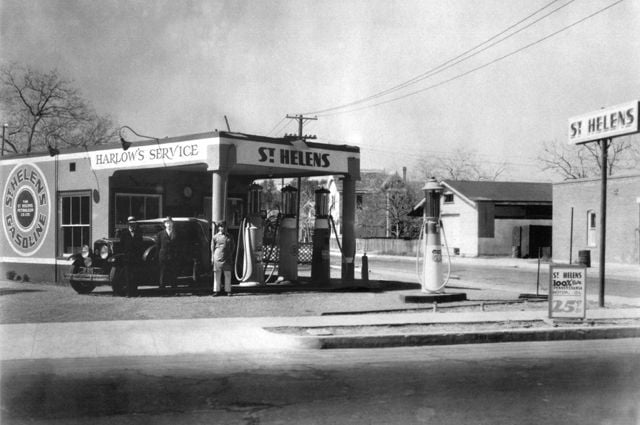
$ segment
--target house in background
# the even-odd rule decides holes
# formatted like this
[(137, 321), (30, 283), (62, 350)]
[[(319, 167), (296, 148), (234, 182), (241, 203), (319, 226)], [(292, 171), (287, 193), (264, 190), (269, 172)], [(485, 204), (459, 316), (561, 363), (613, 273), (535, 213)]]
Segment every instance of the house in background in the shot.
[[(510, 255), (517, 257), (537, 257), (539, 253), (545, 256), (550, 256), (552, 237), (552, 184), (548, 183), (479, 181), (463, 181), (445, 180), (440, 183), (445, 187), (441, 200), (441, 217), (448, 246), (452, 254), (467, 256), (493, 255), (498, 256)], [(422, 216), (422, 201), (412, 211), (411, 216)]]
[[(600, 238), (600, 222), (601, 178), (564, 181), (553, 185), (553, 231), (554, 261), (563, 262), (577, 262), (580, 251), (588, 251), (591, 262), (599, 262)], [(606, 262), (625, 264), (640, 264), (640, 174), (623, 176), (610, 176), (607, 180), (607, 193)]]
[[(390, 173), (383, 170), (361, 170), (361, 179), (356, 182), (356, 237), (360, 239), (365, 238), (403, 238), (416, 237), (420, 229), (412, 222), (416, 220), (407, 220), (407, 214), (416, 202), (416, 196), (422, 196), (420, 189), (423, 183), (407, 181), (405, 166), (401, 176), (398, 172)], [(342, 180), (333, 178), (329, 180), (327, 187), (330, 193), (330, 206), (336, 206), (331, 208), (331, 213), (340, 234), (341, 220), (339, 216), (342, 191)]]

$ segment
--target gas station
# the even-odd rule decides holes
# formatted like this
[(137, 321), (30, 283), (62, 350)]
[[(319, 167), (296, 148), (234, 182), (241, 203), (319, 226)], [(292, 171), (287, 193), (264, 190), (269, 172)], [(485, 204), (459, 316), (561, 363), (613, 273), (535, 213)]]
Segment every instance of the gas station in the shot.
[[(213, 223), (225, 221), (230, 232), (243, 247), (242, 267), (237, 265), (237, 279), (243, 285), (264, 285), (262, 237), (266, 211), (261, 199), (262, 187), (254, 183), (261, 180), (338, 175), (343, 180), (342, 209), (342, 244), (341, 278), (343, 282), (354, 281), (356, 184), (360, 177), (360, 152), (358, 147), (310, 142), (294, 137), (274, 138), (230, 132), (216, 131), (177, 137), (136, 141), (63, 150), (51, 149), (49, 153), (5, 156), (0, 161), (0, 177), (2, 184), (3, 243), (0, 248), (2, 276), (10, 272), (27, 280), (63, 282), (68, 257), (100, 237), (111, 236), (124, 227), (128, 216), (144, 219), (169, 216), (203, 218)], [(296, 225), (297, 189), (286, 186), (283, 190), (283, 208), (279, 223), (279, 271), (281, 279), (296, 280), (298, 241)], [(313, 253), (312, 281), (329, 281), (329, 238), (326, 207), (328, 190), (316, 193), (316, 228)]]

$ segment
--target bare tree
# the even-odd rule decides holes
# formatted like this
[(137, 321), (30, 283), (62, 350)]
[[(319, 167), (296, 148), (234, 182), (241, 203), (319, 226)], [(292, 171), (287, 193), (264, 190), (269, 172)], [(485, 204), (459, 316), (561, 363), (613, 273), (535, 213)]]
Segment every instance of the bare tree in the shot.
[(423, 170), (424, 178), (435, 177), (439, 180), (449, 179), (454, 180), (497, 180), (505, 171), (507, 167), (506, 162), (490, 163), (479, 161), (475, 150), (464, 148), (458, 148), (448, 155), (438, 155), (427, 158), (423, 158), (420, 163)]
[[(552, 171), (558, 174), (566, 180), (594, 177), (599, 176), (602, 168), (601, 148), (599, 142), (594, 142), (575, 146), (553, 140), (553, 142), (544, 142), (542, 151), (537, 160), (545, 171)], [(640, 164), (640, 141), (637, 136), (615, 139), (609, 144), (607, 158), (608, 175), (612, 175), (621, 170), (630, 170), (637, 169)]]
[(360, 237), (413, 238), (419, 233), (419, 224), (408, 214), (421, 198), (420, 188), (423, 182), (408, 182), (396, 173), (389, 175), (382, 171), (362, 174), (363, 184), (368, 190), (363, 195), (362, 203), (357, 208), (356, 215), (357, 231)]
[(6, 146), (15, 153), (28, 153), (53, 143), (64, 146), (82, 146), (106, 143), (116, 136), (110, 118), (99, 116), (80, 94), (70, 81), (61, 77), (57, 71), (42, 72), (31, 68), (11, 64), (0, 69), (0, 77), (3, 113), (6, 114), (5, 121), (9, 123), (9, 132), (5, 142)]

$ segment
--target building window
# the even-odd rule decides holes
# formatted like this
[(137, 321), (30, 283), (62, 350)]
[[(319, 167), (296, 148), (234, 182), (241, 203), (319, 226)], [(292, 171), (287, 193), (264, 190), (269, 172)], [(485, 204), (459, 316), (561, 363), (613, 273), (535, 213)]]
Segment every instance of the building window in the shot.
[(592, 247), (596, 247), (596, 212), (590, 209), (587, 213), (587, 246)]
[(58, 201), (59, 216), (60, 218), (58, 255), (68, 255), (80, 252), (83, 245), (91, 245), (91, 192), (72, 192), (70, 193), (60, 193)]
[(116, 229), (125, 228), (128, 216), (134, 216), (137, 220), (146, 219), (157, 218), (162, 216), (162, 195), (156, 194), (142, 194), (120, 193), (116, 193), (115, 198), (115, 225)]
[(356, 194), (356, 208), (361, 210), (362, 208), (363, 210), (363, 195), (361, 194)]
[(444, 193), (444, 198), (443, 196), (444, 203), (453, 203), (454, 201), (454, 197), (453, 193)]

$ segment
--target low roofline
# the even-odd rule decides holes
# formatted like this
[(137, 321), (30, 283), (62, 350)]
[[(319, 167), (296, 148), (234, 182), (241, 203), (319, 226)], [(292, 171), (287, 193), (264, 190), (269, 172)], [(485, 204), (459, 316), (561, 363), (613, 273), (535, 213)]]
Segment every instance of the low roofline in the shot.
[[(564, 181), (552, 183), (553, 186), (568, 185), (573, 184), (577, 184), (587, 182), (600, 181), (603, 179), (600, 177), (590, 177), (592, 178), (573, 179), (569, 179)], [(621, 174), (619, 175), (607, 176), (607, 180), (616, 180), (630, 178), (640, 178), (640, 174)]]
[[(235, 132), (217, 131), (209, 132), (197, 133), (178, 136), (153, 139), (130, 140), (136, 146), (146, 146), (158, 144), (172, 143), (218, 137), (227, 139), (251, 141), (255, 142), (276, 144), (289, 146), (291, 140), (296, 140), (289, 137), (285, 138), (276, 138)], [(82, 152), (86, 152), (106, 150), (117, 148), (121, 146), (119, 142), (97, 145), (91, 145), (84, 147), (76, 147), (60, 148), (60, 156)], [(311, 148), (358, 153), (360, 153), (360, 147), (351, 145), (336, 145), (307, 141), (306, 144)], [(13, 154), (6, 154), (0, 157), (0, 161), (12, 159), (29, 158), (50, 156), (48, 152), (44, 151), (37, 152)]]

